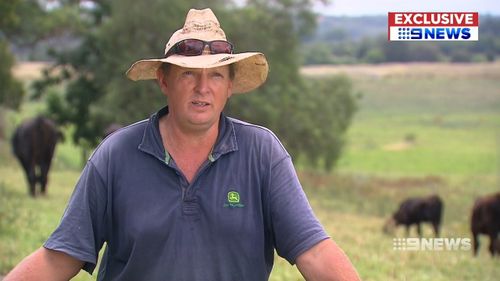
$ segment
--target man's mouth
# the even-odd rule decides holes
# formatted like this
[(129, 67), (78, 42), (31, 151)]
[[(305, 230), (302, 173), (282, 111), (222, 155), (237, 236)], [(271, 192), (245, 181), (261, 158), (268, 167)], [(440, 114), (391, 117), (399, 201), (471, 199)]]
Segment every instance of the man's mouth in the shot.
[(199, 101), (193, 101), (192, 104), (196, 106), (208, 106), (209, 104), (210, 103)]

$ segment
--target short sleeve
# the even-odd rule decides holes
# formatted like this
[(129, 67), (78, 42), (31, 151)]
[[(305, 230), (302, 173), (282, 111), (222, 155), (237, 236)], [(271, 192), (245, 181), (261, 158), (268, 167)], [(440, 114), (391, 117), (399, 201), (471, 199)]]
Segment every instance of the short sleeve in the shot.
[(74, 191), (66, 208), (59, 225), (44, 244), (44, 248), (63, 252), (77, 259), (85, 262), (83, 269), (92, 273), (96, 265), (99, 251), (103, 244), (106, 236), (105, 231), (106, 197), (107, 195), (105, 183), (103, 179), (92, 162), (89, 159), (77, 183)]
[(313, 212), (299, 181), (290, 157), (288, 155), (271, 168), (270, 195), (270, 199), (271, 219), (277, 253), (293, 265), (298, 256), (319, 242), (329, 237)]

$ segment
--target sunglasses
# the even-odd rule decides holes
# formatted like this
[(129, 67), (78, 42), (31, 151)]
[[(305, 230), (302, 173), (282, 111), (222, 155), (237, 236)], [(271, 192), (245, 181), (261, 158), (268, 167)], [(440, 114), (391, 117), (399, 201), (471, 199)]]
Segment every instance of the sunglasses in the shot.
[(170, 48), (165, 57), (175, 54), (186, 56), (195, 56), (200, 55), (208, 44), (211, 54), (222, 54), (220, 53), (232, 54), (234, 48), (232, 43), (223, 40), (205, 41), (197, 39), (186, 39), (176, 43), (175, 45)]

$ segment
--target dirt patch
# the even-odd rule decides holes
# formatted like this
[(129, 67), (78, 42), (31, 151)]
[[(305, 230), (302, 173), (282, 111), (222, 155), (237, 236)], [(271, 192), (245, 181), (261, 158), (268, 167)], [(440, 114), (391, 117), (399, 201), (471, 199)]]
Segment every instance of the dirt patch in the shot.
[(51, 65), (47, 62), (19, 62), (13, 67), (12, 72), (15, 78), (19, 79), (20, 80), (33, 80), (41, 78), (43, 69)]
[(403, 151), (409, 149), (414, 146), (414, 143), (403, 141), (401, 142), (397, 142), (388, 144), (383, 146), (383, 150), (390, 151)]

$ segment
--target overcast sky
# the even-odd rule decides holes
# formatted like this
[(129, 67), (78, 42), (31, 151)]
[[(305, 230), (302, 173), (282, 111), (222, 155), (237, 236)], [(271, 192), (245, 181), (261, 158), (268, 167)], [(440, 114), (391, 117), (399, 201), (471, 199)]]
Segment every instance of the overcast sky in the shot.
[(315, 5), (315, 10), (319, 13), (329, 15), (345, 15), (349, 16), (372, 15), (386, 15), (390, 11), (399, 12), (408, 11), (431, 12), (449, 11), (460, 12), (478, 12), (482, 14), (500, 15), (500, 0), (331, 0), (331, 4), (327, 6), (320, 4)]

